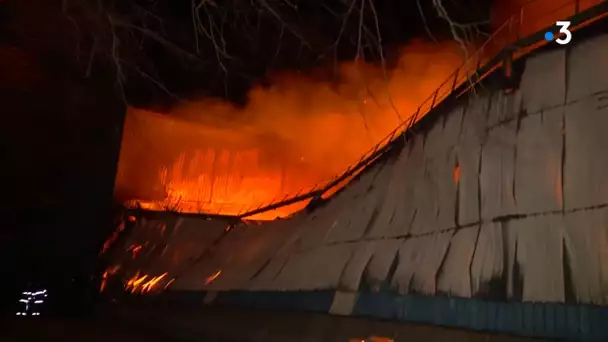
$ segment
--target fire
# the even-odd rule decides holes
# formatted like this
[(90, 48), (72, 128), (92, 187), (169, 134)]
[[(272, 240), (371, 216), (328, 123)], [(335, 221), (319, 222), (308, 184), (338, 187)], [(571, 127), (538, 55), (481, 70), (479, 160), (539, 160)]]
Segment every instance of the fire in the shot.
[(385, 337), (370, 336), (372, 337), (370, 337), (366, 339), (358, 339), (358, 338), (348, 340), (351, 342), (391, 342), (395, 341), (391, 338)]
[(100, 293), (104, 291), (107, 285), (107, 282), (110, 276), (116, 274), (120, 268), (122, 266), (118, 265), (116, 265), (109, 268), (103, 273), (100, 286)]
[(141, 291), (142, 293), (146, 292), (149, 292), (159, 281), (166, 277), (168, 273), (166, 272), (161, 275), (153, 278), (142, 286)]
[[(403, 49), (401, 56), (387, 72), (375, 65), (349, 63), (341, 65), (339, 81), (321, 81), (313, 75), (286, 74), (274, 75), (271, 88), (255, 87), (250, 91), (247, 105), (241, 108), (222, 101), (205, 99), (181, 104), (165, 115), (133, 108), (129, 109), (125, 125), (115, 193), (120, 198), (145, 209), (212, 213), (235, 215), (309, 190), (328, 181), (354, 163), (396, 127), (415, 113), (417, 108), (462, 62), (460, 47), (454, 44), (430, 44), (419, 41)], [(285, 216), (304, 207), (307, 203), (299, 203), (259, 216), (255, 219), (270, 219)]]
[(143, 248), (144, 247), (139, 244), (131, 244), (127, 249), (128, 252), (131, 252), (132, 256), (132, 259), (136, 259), (138, 254)]
[[(166, 272), (158, 276), (152, 277), (148, 275), (140, 275), (138, 271), (134, 276), (128, 279), (125, 285), (125, 290), (133, 294), (138, 292), (142, 294), (151, 292), (161, 280), (165, 279), (169, 274)], [(173, 280), (172, 278), (162, 289), (166, 289)]]
[(167, 282), (164, 287), (164, 290), (167, 290), (171, 284), (175, 281), (175, 278), (173, 278)]
[(100, 255), (105, 254), (110, 248), (113, 244), (118, 238), (119, 234), (125, 229), (125, 223), (121, 221), (118, 226), (117, 228), (104, 243), (102, 249), (99, 254)]
[(218, 278), (222, 271), (220, 270), (218, 270), (210, 276), (206, 278), (204, 284), (206, 285), (210, 285), (214, 280)]
[[(418, 40), (403, 48), (399, 60), (389, 62), (390, 67), (383, 69), (373, 64), (345, 63), (339, 67), (338, 80), (328, 81), (321, 69), (306, 75), (291, 73), (273, 75), (270, 87), (256, 86), (249, 92), (247, 105), (240, 107), (218, 99), (201, 99), (179, 104), (166, 113), (155, 113), (129, 107), (124, 130), (115, 194), (130, 206), (139, 206), (145, 209), (237, 215), (300, 193), (324, 183), (342, 172), (399, 125), (410, 118), (435, 89), (445, 81), (463, 61), (462, 47), (454, 43), (430, 43)], [(491, 19), (496, 30), (515, 13), (510, 25), (520, 30), (502, 30), (484, 50), (484, 55), (497, 52), (514, 39), (531, 34), (573, 14), (576, 6), (573, 0), (498, 0)], [(304, 207), (303, 202), (255, 216), (251, 219), (272, 219), (286, 216)], [(598, 0), (579, 0), (577, 9), (584, 10), (602, 1)]]

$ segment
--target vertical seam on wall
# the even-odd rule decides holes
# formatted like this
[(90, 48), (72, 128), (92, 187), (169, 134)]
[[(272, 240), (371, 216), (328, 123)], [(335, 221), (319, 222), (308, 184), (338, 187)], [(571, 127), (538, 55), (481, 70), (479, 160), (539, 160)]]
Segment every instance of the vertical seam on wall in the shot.
[(569, 60), (571, 48), (568, 44), (564, 49), (564, 63), (563, 67), (564, 69), (564, 90), (565, 88), (563, 103), (563, 108), (561, 113), (562, 117), (561, 130), (562, 145), (561, 158), (560, 182), (561, 188), (561, 210), (563, 215), (565, 208), (565, 202), (566, 200), (564, 191), (565, 179), (566, 146), (566, 108), (568, 96), (569, 86), (568, 88), (569, 80), (568, 78)]

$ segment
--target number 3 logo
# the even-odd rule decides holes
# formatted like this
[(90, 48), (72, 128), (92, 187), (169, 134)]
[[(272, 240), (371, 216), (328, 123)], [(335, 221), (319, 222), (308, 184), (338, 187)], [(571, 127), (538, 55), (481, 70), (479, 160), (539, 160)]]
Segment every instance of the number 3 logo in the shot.
[(565, 45), (569, 43), (570, 42), (572, 38), (572, 34), (570, 30), (568, 29), (570, 26), (571, 22), (569, 21), (556, 21), (556, 26), (560, 27), (559, 33), (566, 35), (563, 39), (561, 38), (556, 39), (556, 42), (561, 45)]

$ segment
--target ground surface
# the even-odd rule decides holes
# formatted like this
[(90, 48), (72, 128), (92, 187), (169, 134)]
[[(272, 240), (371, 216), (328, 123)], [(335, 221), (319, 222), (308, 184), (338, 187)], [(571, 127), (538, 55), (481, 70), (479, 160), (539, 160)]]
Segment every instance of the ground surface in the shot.
[(268, 312), (240, 310), (202, 309), (188, 311), (162, 310), (157, 312), (149, 309), (125, 309), (100, 312), (95, 319), (26, 319), (10, 318), (5, 332), (0, 334), (0, 340), (8, 342), (19, 341), (34, 341), (141, 342), (171, 341), (182, 342), (246, 342), (303, 341), (342, 342), (374, 336), (393, 338), (395, 342), (416, 341), (484, 342), (488, 341), (503, 342), (532, 341), (530, 339), (470, 332), (460, 330), (418, 325), (403, 324), (317, 314)]

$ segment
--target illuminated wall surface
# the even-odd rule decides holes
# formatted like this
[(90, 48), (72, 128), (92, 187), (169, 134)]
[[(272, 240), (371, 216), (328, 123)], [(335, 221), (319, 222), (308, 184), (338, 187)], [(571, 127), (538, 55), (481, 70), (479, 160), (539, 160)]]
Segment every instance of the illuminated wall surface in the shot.
[[(240, 224), (230, 230), (227, 221), (171, 216), (161, 219), (139, 219), (125, 243), (112, 255), (120, 269), (115, 278), (133, 292), (152, 292), (166, 288), (176, 297), (199, 293), (204, 303), (235, 303), (271, 307), (274, 302), (293, 309), (323, 311), (337, 314), (369, 316), (530, 335), (608, 340), (608, 290), (608, 133), (608, 34), (582, 39), (568, 48), (543, 52), (527, 58), (519, 89), (511, 93), (482, 91), (438, 120), (424, 132), (419, 132), (400, 152), (376, 164), (318, 209), (289, 218), (257, 224)], [(160, 280), (144, 289), (140, 286), (161, 276)]]

